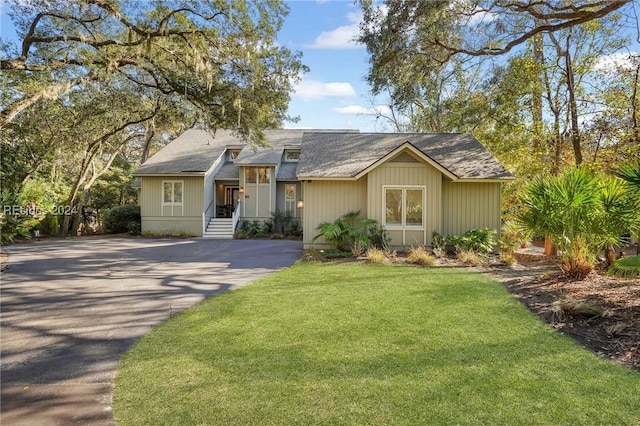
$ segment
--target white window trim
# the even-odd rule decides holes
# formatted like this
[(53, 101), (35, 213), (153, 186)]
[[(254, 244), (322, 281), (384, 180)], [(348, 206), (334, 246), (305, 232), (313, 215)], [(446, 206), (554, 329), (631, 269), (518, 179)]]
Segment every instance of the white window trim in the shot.
[[(299, 150), (286, 150), (285, 153), (285, 162), (299, 162), (299, 158), (300, 152)], [(298, 158), (292, 159), (293, 158), (288, 158), (288, 154), (292, 153), (294, 152), (298, 154)]]
[[(426, 228), (426, 185), (383, 185), (382, 190), (382, 226), (389, 230), (409, 230), (424, 231)], [(406, 189), (422, 189), (422, 225), (417, 226), (415, 225), (406, 225)], [(402, 190), (402, 224), (399, 225), (395, 224), (391, 224), (387, 225), (386, 220), (386, 191), (389, 189), (393, 189)]]
[[(184, 181), (182, 180), (163, 180), (162, 183), (162, 205), (165, 206), (182, 206), (184, 201), (184, 188), (185, 190)], [(180, 202), (165, 202), (164, 199), (164, 189), (165, 183), (171, 183), (172, 185), (172, 195), (174, 194), (175, 190), (175, 183), (180, 183), (182, 186), (182, 201)]]

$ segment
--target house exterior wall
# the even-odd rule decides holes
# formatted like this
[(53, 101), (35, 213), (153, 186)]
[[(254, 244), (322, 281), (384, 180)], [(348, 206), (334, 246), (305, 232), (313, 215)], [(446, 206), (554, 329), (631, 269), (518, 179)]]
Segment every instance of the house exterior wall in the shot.
[(286, 205), (286, 185), (295, 185), (296, 190), (294, 208), (290, 209), (297, 220), (301, 220), (302, 214), (302, 209), (297, 208), (297, 200), (304, 200), (304, 196), (302, 192), (302, 186), (301, 182), (289, 181), (279, 181), (276, 185), (276, 201), (275, 205), (277, 210), (284, 212), (288, 210)]
[(269, 220), (271, 216), (271, 212), (275, 211), (276, 201), (276, 176), (274, 167), (269, 167), (270, 180), (269, 184), (247, 183), (245, 179), (245, 167), (240, 167), (240, 186), (244, 188), (244, 195), (241, 199), (242, 204), (241, 209), (241, 220), (255, 220), (264, 221)]
[(361, 216), (367, 217), (367, 176), (356, 181), (326, 181), (318, 180), (302, 183), (302, 190), (304, 194), (303, 223), (303, 242), (305, 248), (316, 247), (329, 247), (321, 238), (313, 244), (312, 239), (318, 233), (316, 229), (321, 222), (332, 222), (349, 211), (360, 210)]
[(442, 182), (442, 209), (443, 225), (441, 234), (446, 236), (451, 235), (460, 235), (471, 229), (482, 228), (494, 228), (499, 235), (501, 227), (501, 209), (500, 204), (501, 184), (497, 182), (478, 183), (458, 182), (452, 182), (443, 177)]
[[(141, 191), (139, 201), (142, 219), (142, 232), (158, 233), (162, 234), (169, 233), (185, 233), (191, 235), (202, 235), (202, 214), (204, 210), (204, 176), (141, 176)], [(182, 206), (163, 206), (163, 181), (183, 181)]]
[(368, 217), (375, 220), (382, 225), (385, 213), (383, 193), (386, 186), (406, 186), (425, 187), (424, 222), (425, 226), (420, 230), (388, 230), (391, 241), (391, 245), (396, 247), (416, 245), (431, 244), (431, 235), (434, 230), (439, 231), (441, 227), (441, 212), (442, 180), (440, 172), (429, 164), (415, 161), (411, 162), (390, 161), (370, 171), (368, 175), (368, 200), (367, 205)]

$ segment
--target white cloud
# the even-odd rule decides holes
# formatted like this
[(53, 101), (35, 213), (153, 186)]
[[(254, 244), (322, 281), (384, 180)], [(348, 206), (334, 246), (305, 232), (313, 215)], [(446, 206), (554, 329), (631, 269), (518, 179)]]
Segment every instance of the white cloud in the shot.
[(629, 70), (635, 67), (640, 59), (640, 52), (619, 52), (609, 55), (604, 55), (600, 57), (594, 66), (594, 70), (606, 73), (613, 73), (618, 69)]
[(472, 26), (476, 26), (480, 24), (486, 24), (492, 22), (497, 18), (496, 14), (486, 10), (483, 10), (478, 7), (476, 7), (474, 11), (469, 18), (467, 25)]
[(294, 96), (307, 100), (320, 99), (329, 97), (336, 98), (346, 98), (356, 96), (356, 92), (351, 84), (347, 82), (332, 82), (326, 83), (313, 80), (304, 80), (304, 79), (294, 86)]
[(377, 116), (391, 113), (389, 107), (385, 105), (379, 105), (367, 108), (359, 105), (348, 105), (350, 106), (333, 108), (334, 111), (340, 114), (353, 115), (375, 115)]
[(354, 49), (363, 48), (363, 46), (355, 42), (355, 38), (359, 33), (359, 24), (362, 19), (362, 12), (348, 12), (347, 18), (351, 24), (338, 27), (332, 30), (323, 32), (318, 35), (312, 44), (306, 46), (307, 48), (320, 49)]

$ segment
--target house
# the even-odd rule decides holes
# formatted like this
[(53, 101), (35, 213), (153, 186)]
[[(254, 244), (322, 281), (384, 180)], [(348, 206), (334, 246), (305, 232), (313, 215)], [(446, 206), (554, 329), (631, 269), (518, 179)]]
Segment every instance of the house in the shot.
[(472, 228), (500, 228), (500, 202), (501, 184), (514, 178), (485, 147), (469, 134), (376, 133), (360, 133), (356, 130), (266, 130), (265, 134), (269, 146), (256, 148), (244, 142), (230, 131), (219, 131), (214, 134), (193, 128), (175, 139), (133, 173), (140, 178), (140, 200), (143, 232), (160, 233), (174, 232), (207, 237), (230, 238), (239, 221), (268, 220), (274, 211), (289, 211), (303, 228), (304, 247), (323, 246), (322, 240), (313, 242), (317, 226), (324, 221), (333, 221), (349, 211), (360, 210), (362, 216), (377, 220), (389, 232), (392, 246), (401, 247), (421, 244), (430, 245), (433, 230), (445, 235), (461, 234)]

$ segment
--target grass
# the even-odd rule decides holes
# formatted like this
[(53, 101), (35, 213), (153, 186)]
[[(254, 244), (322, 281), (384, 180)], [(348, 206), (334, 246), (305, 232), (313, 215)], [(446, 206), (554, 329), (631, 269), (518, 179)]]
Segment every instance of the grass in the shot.
[(546, 326), (515, 301), (501, 285), (481, 275), (458, 269), (426, 269), (407, 266), (302, 263), (241, 289), (205, 301), (175, 317), (145, 336), (124, 356), (117, 376), (113, 413), (119, 425), (141, 425), (386, 424), (506, 424), (510, 425), (585, 424), (640, 424), (640, 373), (601, 359)]

